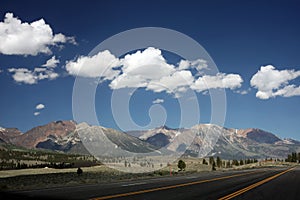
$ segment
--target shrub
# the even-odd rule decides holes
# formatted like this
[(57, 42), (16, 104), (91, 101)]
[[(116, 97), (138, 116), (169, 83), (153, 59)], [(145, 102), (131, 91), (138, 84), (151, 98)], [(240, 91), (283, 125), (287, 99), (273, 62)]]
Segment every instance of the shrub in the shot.
[(84, 172), (83, 171), (80, 167), (77, 169), (77, 174), (80, 175)]
[(186, 167), (186, 165), (184, 161), (183, 160), (179, 160), (178, 163), (178, 168), (181, 170), (179, 171), (183, 171)]

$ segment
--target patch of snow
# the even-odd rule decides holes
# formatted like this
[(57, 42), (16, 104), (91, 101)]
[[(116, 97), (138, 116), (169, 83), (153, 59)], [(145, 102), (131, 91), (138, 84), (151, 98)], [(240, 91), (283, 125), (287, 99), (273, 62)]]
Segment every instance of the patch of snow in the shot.
[(176, 137), (182, 133), (179, 131), (177, 131), (174, 137)]
[(274, 144), (295, 144), (295, 143), (288, 139), (284, 139), (280, 141), (278, 141)]
[(136, 143), (132, 142), (133, 145), (138, 146)]
[(163, 154), (158, 150), (156, 150), (154, 151), (160, 154)]
[(5, 128), (1, 127), (0, 126), (0, 131), (5, 131)]

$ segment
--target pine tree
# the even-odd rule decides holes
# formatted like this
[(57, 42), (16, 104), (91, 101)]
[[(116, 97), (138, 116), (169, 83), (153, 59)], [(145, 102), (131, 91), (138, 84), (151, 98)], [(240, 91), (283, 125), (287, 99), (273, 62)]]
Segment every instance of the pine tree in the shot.
[(215, 171), (216, 170), (215, 166), (216, 168), (216, 163), (214, 161), (212, 165), (212, 170)]
[(216, 162), (217, 162), (217, 166), (219, 169), (222, 165), (222, 161), (218, 155)]
[(226, 161), (222, 161), (222, 167), (224, 167), (225, 169), (226, 165)]
[(288, 156), (286, 160), (286, 162), (292, 162), (292, 155), (288, 154)]
[(295, 152), (292, 153), (292, 158), (291, 162), (297, 162), (297, 153)]
[(211, 166), (214, 162), (215, 163), (214, 159), (211, 155), (211, 157), (209, 157), (209, 163)]
[(227, 168), (231, 167), (230, 161), (227, 161), (226, 165), (226, 169)]
[(232, 165), (238, 166), (239, 164), (239, 162), (238, 161), (234, 159), (232, 162)]
[(241, 159), (239, 164), (242, 165), (244, 165), (244, 161)]

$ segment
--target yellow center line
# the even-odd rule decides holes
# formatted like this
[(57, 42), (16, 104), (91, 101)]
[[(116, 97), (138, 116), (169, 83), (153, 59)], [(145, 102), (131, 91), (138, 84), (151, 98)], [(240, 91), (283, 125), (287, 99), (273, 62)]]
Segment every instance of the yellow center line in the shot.
[(115, 198), (122, 197), (130, 196), (140, 194), (147, 193), (151, 192), (164, 190), (187, 186), (204, 183), (209, 182), (226, 179), (247, 175), (255, 173), (259, 173), (263, 171), (252, 171), (254, 172), (249, 172), (245, 173), (232, 175), (228, 176), (221, 177), (210, 179), (185, 183), (174, 185), (167, 186), (149, 189), (136, 191), (125, 193), (116, 194), (112, 195), (105, 196), (93, 198), (89, 200), (102, 200)]
[(276, 178), (294, 169), (296, 167), (294, 167), (274, 175), (258, 182), (251, 185), (245, 188), (239, 190), (228, 195), (218, 199), (219, 200), (228, 200), (233, 198), (246, 192), (259, 186)]

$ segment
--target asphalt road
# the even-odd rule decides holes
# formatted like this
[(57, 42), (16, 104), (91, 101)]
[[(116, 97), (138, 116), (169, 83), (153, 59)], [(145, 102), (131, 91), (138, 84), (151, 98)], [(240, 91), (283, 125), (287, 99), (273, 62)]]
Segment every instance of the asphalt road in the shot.
[(96, 200), (107, 199), (153, 199), (157, 200), (161, 199), (165, 200), (170, 199), (218, 199), (222, 200), (229, 199), (273, 199), (300, 199), (300, 168), (295, 168), (291, 169), (285, 168), (267, 168), (265, 169), (260, 169), (225, 172), (219, 172), (203, 173), (186, 176), (179, 176), (165, 177), (133, 181), (125, 181), (116, 183), (112, 183), (92, 185), (86, 185), (71, 187), (45, 189), (6, 193), (1, 193), (0, 199), (9, 199), (13, 198), (26, 199), (92, 199)]

